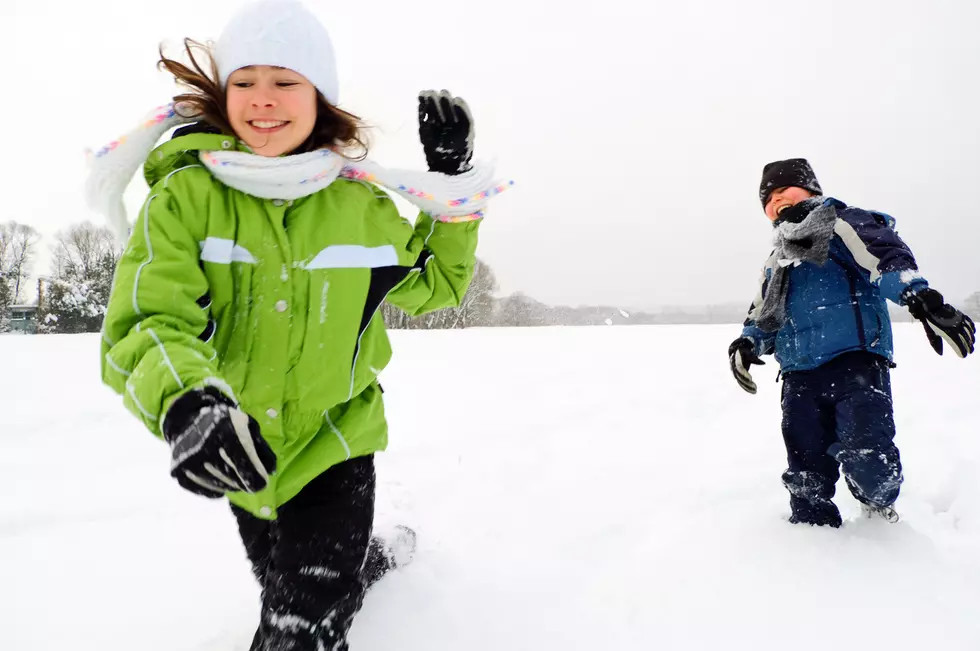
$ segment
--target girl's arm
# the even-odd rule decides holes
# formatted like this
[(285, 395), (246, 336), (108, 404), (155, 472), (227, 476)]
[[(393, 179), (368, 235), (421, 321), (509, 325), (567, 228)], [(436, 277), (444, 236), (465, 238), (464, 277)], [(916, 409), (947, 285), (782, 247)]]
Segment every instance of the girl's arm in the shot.
[(161, 436), (161, 423), (169, 405), (188, 390), (210, 385), (218, 387), (233, 400), (230, 389), (218, 378), (215, 351), (209, 342), (214, 330), (208, 311), (208, 282), (199, 264), (199, 244), (180, 218), (181, 203), (172, 191), (181, 179), (178, 175), (171, 180), (169, 190), (161, 183), (156, 186), (142, 208), (131, 237), (117, 267), (102, 333), (102, 378), (104, 383), (123, 396), (125, 405), (154, 435)]
[(388, 239), (395, 245), (401, 267), (385, 300), (414, 317), (444, 308), (459, 306), (469, 286), (474, 272), (480, 220), (452, 223), (440, 222), (421, 212), (414, 226), (400, 216), (394, 203), (388, 197), (375, 200), (372, 206), (373, 214), (368, 217), (385, 228)]

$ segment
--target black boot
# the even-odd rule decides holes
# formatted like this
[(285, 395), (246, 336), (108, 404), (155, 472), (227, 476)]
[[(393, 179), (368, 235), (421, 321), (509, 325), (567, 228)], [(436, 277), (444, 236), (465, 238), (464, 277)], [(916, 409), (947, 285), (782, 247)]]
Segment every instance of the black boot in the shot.
[(374, 536), (370, 541), (363, 572), (365, 581), (368, 588), (372, 586), (391, 570), (408, 565), (413, 559), (416, 546), (416, 533), (411, 529), (399, 524), (391, 536), (385, 537)]
[(809, 501), (796, 496), (790, 496), (790, 502), (792, 514), (788, 521), (794, 524), (808, 524), (814, 526), (828, 526), (838, 529), (842, 524), (842, 519), (838, 509), (830, 500), (822, 500)]

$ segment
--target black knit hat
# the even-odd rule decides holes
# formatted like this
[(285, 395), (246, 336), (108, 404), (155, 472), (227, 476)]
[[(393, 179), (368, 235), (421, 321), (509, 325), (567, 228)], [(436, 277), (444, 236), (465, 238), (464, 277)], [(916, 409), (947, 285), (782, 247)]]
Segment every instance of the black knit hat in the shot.
[(818, 195), (824, 194), (807, 159), (795, 158), (769, 163), (764, 167), (759, 190), (759, 196), (764, 209), (772, 192), (783, 187), (799, 187)]

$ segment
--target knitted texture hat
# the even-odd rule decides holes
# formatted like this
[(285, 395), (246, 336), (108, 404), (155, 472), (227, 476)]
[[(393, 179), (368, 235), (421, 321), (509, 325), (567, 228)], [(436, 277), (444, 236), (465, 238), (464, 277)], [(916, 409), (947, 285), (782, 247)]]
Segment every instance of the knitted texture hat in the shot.
[(824, 194), (807, 159), (795, 158), (769, 163), (764, 167), (759, 190), (759, 197), (764, 209), (773, 191), (782, 187), (799, 187), (818, 195)]
[(339, 88), (335, 54), (330, 37), (320, 22), (298, 0), (258, 0), (250, 3), (237, 12), (228, 23), (213, 49), (222, 87), (226, 87), (229, 76), (236, 70), (251, 65), (266, 65), (287, 68), (299, 73), (309, 80), (333, 106), (339, 103)]

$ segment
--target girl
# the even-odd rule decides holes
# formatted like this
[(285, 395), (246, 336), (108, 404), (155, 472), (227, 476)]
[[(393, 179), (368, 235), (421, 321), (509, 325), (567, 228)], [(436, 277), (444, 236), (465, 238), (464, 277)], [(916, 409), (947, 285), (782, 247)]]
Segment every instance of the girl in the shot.
[[(430, 172), (388, 170), (367, 160), (358, 118), (338, 108), (338, 83), (330, 37), (313, 16), (293, 0), (262, 0), (239, 11), (212, 49), (185, 40), (190, 67), (161, 55), (161, 65), (189, 89), (131, 133), (94, 154), (87, 191), (91, 205), (105, 213), (127, 240), (115, 277), (102, 337), (102, 377), (147, 428), (171, 446), (171, 474), (183, 488), (205, 497), (230, 499), (248, 557), (262, 586), (262, 613), (252, 650), (347, 649), (346, 636), (367, 585), (404, 559), (371, 535), (375, 488), (374, 453), (386, 449), (387, 430), (378, 376), (392, 354), (378, 307), (386, 300), (413, 315), (460, 304), (473, 273), (478, 230), (488, 199), (502, 190), (487, 166), (471, 163), (474, 130), (466, 103), (444, 91), (419, 95), (419, 131)], [(151, 191), (131, 229), (122, 208), (121, 193), (141, 162)], [(415, 226), (401, 218), (391, 198), (375, 184), (398, 193), (422, 209)], [(188, 122), (170, 141), (153, 148), (168, 129)], [(411, 550), (414, 534), (403, 529), (399, 549)]]

